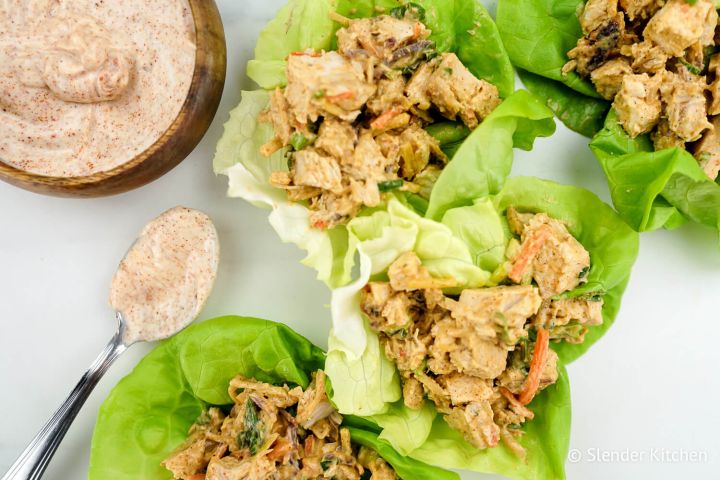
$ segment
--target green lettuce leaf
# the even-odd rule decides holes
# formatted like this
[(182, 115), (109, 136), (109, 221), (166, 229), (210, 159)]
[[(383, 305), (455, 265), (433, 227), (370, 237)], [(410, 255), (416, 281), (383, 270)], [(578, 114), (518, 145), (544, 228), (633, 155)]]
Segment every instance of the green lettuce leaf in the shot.
[(619, 123), (613, 109), (608, 116), (604, 127), (590, 143), (590, 147), (602, 166), (607, 176), (613, 203), (626, 222), (638, 231), (648, 231), (663, 227), (672, 228), (679, 226), (686, 219), (720, 230), (720, 185), (708, 179), (693, 156), (688, 152), (678, 148), (655, 151), (649, 138), (645, 136), (630, 138)]
[[(186, 438), (189, 427), (207, 405), (226, 405), (232, 402), (226, 390), (230, 379), (239, 374), (266, 382), (307, 386), (313, 372), (323, 367), (325, 356), (321, 350), (286, 326), (261, 319), (237, 317), (222, 317), (193, 326), (157, 347), (140, 362), (136, 368), (115, 387), (100, 409), (92, 441), (89, 480), (140, 480), (169, 479), (173, 476), (160, 465), (161, 461)], [(401, 456), (378, 436), (378, 427), (371, 420), (364, 420), (361, 426), (353, 422), (352, 437), (360, 444), (375, 449), (405, 479), (457, 479), (458, 475)]]
[(562, 74), (562, 68), (568, 61), (567, 52), (576, 46), (577, 40), (583, 35), (577, 15), (585, 2), (581, 0), (499, 0), (496, 19), (497, 26), (513, 65), (522, 69), (564, 84), (574, 90), (587, 96), (601, 98), (590, 81), (581, 78), (576, 72), (571, 72), (567, 75)]
[[(365, 18), (375, 16), (382, 12), (388, 12), (399, 5), (397, 0), (290, 0), (261, 33), (255, 51), (255, 58), (248, 63), (248, 75), (266, 90), (285, 85), (285, 59), (290, 53), (311, 48), (318, 50), (331, 50), (334, 46), (334, 35), (340, 25), (330, 20), (330, 12), (334, 11), (350, 18)], [(445, 52), (455, 52), (471, 72), (497, 86), (503, 98), (509, 96), (514, 90), (514, 72), (496, 26), (486, 9), (476, 0), (417, 0), (415, 3), (425, 8), (424, 22), (433, 31), (430, 40), (435, 42), (439, 50)]]
[(530, 92), (543, 99), (556, 116), (570, 129), (587, 137), (592, 137), (603, 128), (604, 120), (610, 107), (610, 103), (602, 99), (587, 96), (577, 92), (559, 82), (529, 72), (518, 68), (518, 74), (523, 84)]
[(480, 198), (496, 193), (500, 190), (512, 167), (513, 147), (530, 150), (536, 137), (553, 135), (556, 127), (551, 112), (538, 98), (526, 91), (519, 90), (506, 100), (487, 117), (482, 124), (471, 133), (458, 149), (452, 160), (445, 168), (434, 186), (426, 216), (438, 221), (448, 209), (465, 204), (468, 199)]
[(360, 276), (354, 283), (333, 292), (332, 303), (333, 327), (326, 367), (334, 392), (333, 400), (342, 413), (369, 415), (383, 428), (381, 437), (390, 442), (398, 452), (419, 458), (439, 457), (434, 460), (447, 468), (461, 468), (498, 473), (515, 478), (563, 478), (562, 468), (567, 449), (569, 418), (567, 386), (564, 379), (557, 387), (557, 393), (537, 400), (540, 409), (549, 416), (542, 422), (529, 427), (525, 440), (531, 462), (521, 466), (505, 448), (480, 453), (446, 426), (431, 410), (412, 412), (402, 405), (399, 379), (388, 374), (388, 361), (359, 306), (360, 291), (370, 279), (385, 279), (388, 266), (405, 251), (414, 251), (435, 277), (455, 277), (461, 284), (455, 290), (494, 284), (492, 273), (504, 260), (505, 247), (511, 237), (504, 216), (509, 205), (526, 212), (544, 212), (567, 223), (569, 231), (590, 251), (592, 265), (587, 282), (565, 296), (603, 296), (603, 325), (591, 329), (583, 344), (552, 344), (563, 364), (571, 362), (586, 351), (604, 334), (614, 321), (638, 251), (638, 235), (609, 207), (587, 190), (532, 178), (509, 178), (497, 194), (473, 201), (470, 197), (455, 199), (458, 206), (441, 211), (441, 221), (421, 217), (399, 199), (390, 200), (386, 210), (355, 219), (348, 224), (349, 234), (360, 255)]

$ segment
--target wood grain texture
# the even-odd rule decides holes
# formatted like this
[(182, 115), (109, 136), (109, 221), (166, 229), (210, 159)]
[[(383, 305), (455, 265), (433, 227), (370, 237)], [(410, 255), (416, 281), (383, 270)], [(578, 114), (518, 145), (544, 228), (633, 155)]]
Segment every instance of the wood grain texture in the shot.
[(50, 177), (31, 173), (17, 169), (0, 161), (0, 179), (16, 186), (38, 193), (66, 197), (96, 197), (113, 195), (137, 188), (158, 178), (176, 166), (189, 155), (202, 138), (211, 124), (220, 102), (226, 76), (226, 47), (223, 27), (220, 15), (214, 0), (189, 0), (194, 19), (196, 35), (196, 55), (195, 70), (188, 94), (180, 112), (173, 123), (155, 143), (142, 153), (131, 160), (113, 169), (83, 177)]

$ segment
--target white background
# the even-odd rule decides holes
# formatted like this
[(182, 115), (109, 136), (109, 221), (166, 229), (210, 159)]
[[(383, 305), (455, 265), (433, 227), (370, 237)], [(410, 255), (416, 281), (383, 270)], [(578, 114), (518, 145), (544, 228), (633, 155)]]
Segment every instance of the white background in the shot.
[[(313, 272), (298, 263), (302, 255), (294, 246), (281, 244), (267, 222), (267, 213), (238, 200), (225, 198), (225, 180), (211, 174), (211, 159), (229, 110), (238, 103), (241, 88), (253, 88), (243, 71), (260, 29), (284, 1), (280, 0), (220, 0), (227, 36), (229, 68), (224, 98), (212, 128), (195, 152), (172, 172), (147, 187), (117, 197), (94, 200), (71, 200), (39, 196), (0, 183), (0, 473), (4, 472), (69, 391), (115, 330), (113, 313), (107, 305), (107, 291), (114, 268), (143, 225), (165, 209), (180, 204), (205, 210), (216, 222), (223, 246), (221, 267), (217, 285), (202, 318), (228, 314), (254, 315), (287, 323), (322, 347), (329, 327), (328, 290), (314, 279)], [(720, 362), (720, 255), (715, 234), (708, 229), (690, 225), (674, 232), (663, 231), (642, 235), (641, 253), (617, 323), (589, 353), (569, 367), (573, 395), (572, 460), (567, 466), (569, 479), (634, 479), (717, 478), (720, 470), (720, 382), (717, 367)], [(605, 179), (582, 138), (560, 127), (554, 137), (538, 141), (533, 153), (518, 152), (513, 174), (529, 174), (584, 186), (609, 200)], [(93, 423), (100, 404), (117, 381), (130, 371), (151, 346), (135, 345), (113, 366), (82, 410), (46, 474), (47, 479), (68, 480), (86, 478)], [(663, 450), (687, 457), (690, 451), (700, 456), (700, 462), (673, 461), (656, 457)], [(489, 478), (466, 473), (463, 479)], [(636, 455), (634, 462), (617, 456)], [(604, 462), (600, 455), (616, 456)]]

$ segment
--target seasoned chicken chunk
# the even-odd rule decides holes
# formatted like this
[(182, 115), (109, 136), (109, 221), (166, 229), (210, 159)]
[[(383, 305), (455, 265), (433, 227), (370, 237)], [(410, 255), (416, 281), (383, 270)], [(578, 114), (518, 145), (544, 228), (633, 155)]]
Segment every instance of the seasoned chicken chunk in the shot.
[(337, 161), (332, 157), (320, 154), (318, 151), (312, 148), (306, 148), (296, 153), (294, 167), (294, 183), (298, 185), (321, 188), (322, 189), (337, 193), (343, 190), (340, 167)]
[(649, 76), (644, 74), (626, 75), (623, 79), (622, 84), (613, 104), (618, 116), (619, 121), (630, 136), (634, 138), (641, 134), (649, 132), (659, 121), (662, 108), (659, 91), (662, 75)]
[(451, 403), (456, 406), (470, 403), (474, 401), (486, 400), (490, 400), (493, 395), (492, 382), (475, 377), (458, 373), (451, 373), (453, 374), (438, 376), (438, 382), (447, 390)]
[(441, 149), (438, 140), (433, 137), (423, 129), (416, 125), (412, 125), (399, 135), (399, 145), (398, 149), (400, 170), (400, 176), (405, 179), (410, 180), (427, 168), (432, 158), (437, 159), (442, 164), (446, 163), (448, 159)]
[(368, 101), (367, 106), (368, 111), (376, 115), (380, 115), (394, 108), (404, 111), (410, 107), (410, 103), (405, 95), (406, 80), (403, 76), (398, 76), (393, 78), (383, 78), (379, 80), (377, 90), (374, 96)]
[(288, 82), (285, 91), (285, 96), (293, 114), (291, 123), (303, 125), (317, 121), (321, 115), (331, 115), (351, 122), (360, 115), (362, 107), (375, 92), (375, 85), (366, 79), (362, 65), (352, 62), (336, 52), (332, 52), (291, 54), (288, 58), (286, 71)]
[(697, 0), (693, 5), (683, 0), (669, 0), (649, 21), (643, 32), (644, 38), (651, 41), (659, 46), (668, 54), (674, 56), (682, 56), (684, 50), (702, 39), (706, 30), (706, 23), (716, 25), (718, 17), (713, 4), (710, 0)]
[(665, 104), (666, 114), (670, 130), (687, 142), (697, 141), (706, 129), (713, 127), (707, 119), (707, 102), (704, 94), (705, 85), (702, 79), (691, 74), (683, 66), (679, 74), (665, 72), (661, 89), (662, 99)]
[(649, 41), (644, 41), (639, 43), (635, 43), (621, 47), (621, 54), (632, 59), (632, 71), (639, 73), (645, 73), (652, 74), (662, 72), (665, 68), (668, 60), (668, 56), (661, 48)]
[(694, 150), (694, 155), (703, 170), (711, 180), (715, 180), (720, 172), (720, 117), (715, 116), (712, 121), (713, 128), (706, 131), (700, 142), (697, 143)]
[(599, 67), (619, 51), (620, 44), (625, 34), (625, 27), (624, 16), (621, 12), (613, 17), (607, 18), (604, 23), (596, 28), (578, 41), (577, 46), (568, 52), (568, 57), (570, 60), (563, 68), (563, 73), (567, 73), (575, 69), (579, 75), (586, 77), (589, 76), (591, 72)]
[(608, 18), (612, 18), (616, 16), (618, 12), (618, 0), (588, 0), (585, 5), (579, 17), (580, 24), (582, 29), (585, 34), (592, 32), (597, 28), (603, 25)]
[(455, 281), (451, 279), (439, 279), (433, 278), (423, 266), (417, 254), (413, 252), (406, 252), (399, 257), (388, 269), (388, 276), (393, 289), (399, 291), (409, 291), (430, 288), (447, 288), (455, 285)]
[(476, 447), (482, 449), (495, 446), (499, 443), (500, 437), (500, 428), (493, 422), (493, 412), (489, 403), (476, 401), (468, 404), (465, 408), (453, 408), (451, 413), (445, 416), (447, 423), (453, 428), (459, 431), (467, 441)]
[(456, 320), (462, 325), (468, 324), (480, 335), (489, 339), (496, 339), (508, 344), (515, 344), (520, 337), (526, 335), (523, 327), (527, 320), (537, 312), (541, 304), (542, 300), (536, 288), (528, 285), (504, 286), (476, 289), (463, 289), (458, 302), (450, 301), (446, 302), (446, 306)]
[(343, 172), (350, 177), (358, 180), (379, 182), (385, 179), (391, 167), (391, 161), (384, 156), (378, 144), (369, 130), (362, 130), (352, 155), (341, 159), (341, 167)]
[(206, 464), (205, 460), (206, 442), (204, 433), (198, 432), (190, 437), (167, 458), (161, 464), (172, 473), (175, 479), (184, 479), (196, 474), (202, 472)]
[(319, 129), (318, 137), (314, 144), (317, 149), (320, 149), (339, 160), (352, 156), (358, 139), (357, 133), (351, 124), (346, 123), (331, 117), (324, 120)]
[(268, 110), (264, 112), (260, 120), (272, 123), (274, 134), (274, 138), (268, 143), (261, 148), (261, 153), (265, 156), (269, 156), (273, 153), (289, 143), (293, 130), (290, 124), (290, 116), (289, 107), (282, 90), (278, 88), (272, 93)]
[(579, 241), (569, 233), (565, 224), (544, 214), (521, 214), (510, 208), (508, 212), (508, 220), (514, 232), (521, 235), (522, 242), (519, 253), (512, 266), (508, 277), (517, 283), (531, 275), (538, 285), (542, 298), (546, 299), (575, 288), (583, 281), (590, 267), (590, 255)]
[(539, 328), (549, 329), (551, 338), (564, 340), (570, 343), (582, 343), (589, 327), (599, 325), (603, 323), (602, 311), (603, 301), (583, 298), (570, 298), (546, 301), (540, 309), (532, 324)]
[(685, 141), (672, 131), (666, 118), (662, 118), (658, 124), (657, 128), (652, 132), (651, 137), (655, 150), (661, 150), (669, 148), (685, 148)]
[(495, 86), (483, 80), (476, 78), (462, 63), (454, 53), (442, 53), (434, 63), (434, 70), (427, 81), (426, 92), (432, 103), (444, 117), (454, 120), (458, 117), (472, 130), (500, 104), (499, 92)]
[(625, 58), (618, 58), (609, 61), (591, 72), (591, 79), (599, 94), (604, 98), (608, 100), (613, 100), (620, 89), (624, 76), (634, 72)]
[(620, 0), (619, 4), (628, 17), (628, 19), (632, 21), (637, 18), (644, 19), (648, 18), (655, 14), (662, 6), (662, 0)]
[(407, 18), (401, 19), (386, 15), (376, 17), (350, 20), (347, 27), (341, 29), (337, 31), (338, 50), (341, 54), (351, 57), (357, 50), (364, 50), (380, 60), (392, 65), (398, 60), (395, 55), (398, 51), (411, 44), (423, 41), (429, 37), (431, 32), (419, 21)]

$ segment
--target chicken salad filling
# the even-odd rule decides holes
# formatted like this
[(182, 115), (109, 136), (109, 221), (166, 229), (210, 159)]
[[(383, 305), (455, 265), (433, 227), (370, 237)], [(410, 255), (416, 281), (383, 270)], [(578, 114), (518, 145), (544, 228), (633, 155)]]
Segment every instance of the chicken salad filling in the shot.
[(453, 278), (433, 278), (414, 252), (403, 253), (387, 270), (388, 281), (370, 281), (361, 292), (361, 308), (373, 330), (378, 334), (386, 356), (397, 365), (401, 378), (404, 402), (410, 409), (421, 409), (426, 401), (432, 402), (451, 427), (462, 433), (466, 440), (479, 449), (494, 447), (502, 442), (521, 458), (526, 454), (518, 439), (522, 434), (522, 424), (535, 416), (528, 406), (539, 391), (555, 383), (558, 378), (557, 354), (550, 348), (550, 342), (582, 343), (589, 328), (602, 324), (602, 298), (598, 296), (563, 298), (563, 294), (585, 283), (590, 269), (590, 254), (569, 232), (565, 224), (544, 214), (520, 213), (510, 207), (506, 215), (510, 229), (518, 238), (513, 239), (507, 249), (507, 262), (500, 268), (503, 273), (498, 286), (464, 289), (458, 294), (445, 294), (443, 290), (458, 285)]
[(720, 174), (720, 140), (716, 129), (720, 124), (720, 57), (717, 32), (718, 16), (714, 3), (709, 0), (686, 1), (682, 0), (655, 1), (641, 0), (588, 0), (579, 17), (584, 36), (568, 54), (569, 61), (563, 68), (563, 74), (575, 70), (580, 76), (590, 79), (602, 97), (612, 102), (624, 130), (633, 138), (649, 132), (656, 150), (677, 147), (689, 150), (712, 181)]
[(448, 161), (437, 140), (424, 129), (439, 120), (459, 121), (472, 131), (501, 103), (498, 88), (472, 74), (454, 53), (439, 53), (430, 38), (431, 32), (422, 21), (424, 13), (420, 6), (409, 4), (373, 18), (349, 19), (336, 14), (332, 18), (343, 26), (336, 33), (337, 51), (308, 50), (291, 54), (287, 59), (287, 86), (272, 93), (269, 106), (260, 119), (272, 125), (275, 137), (260, 149), (265, 157), (285, 148), (288, 161), (288, 171), (275, 171), (270, 178), (271, 185), (286, 190), (289, 201), (306, 202), (311, 211), (310, 223), (313, 228), (326, 229), (345, 223), (357, 215), (362, 208), (379, 206), (384, 193), (398, 189), (427, 196), (427, 185), (432, 184)]
[(224, 409), (212, 407), (205, 411), (190, 428), (187, 440), (163, 461), (162, 465), (172, 473), (175, 479), (188, 480), (214, 480), (317, 479), (358, 480), (362, 479), (393, 480), (398, 478), (392, 467), (373, 450), (353, 443), (348, 429), (341, 426), (342, 418), (329, 401), (325, 390), (326, 376), (322, 370), (317, 370), (309, 387), (304, 390), (300, 387), (277, 386), (238, 376), (231, 380), (228, 391), (234, 403), (228, 414)]

